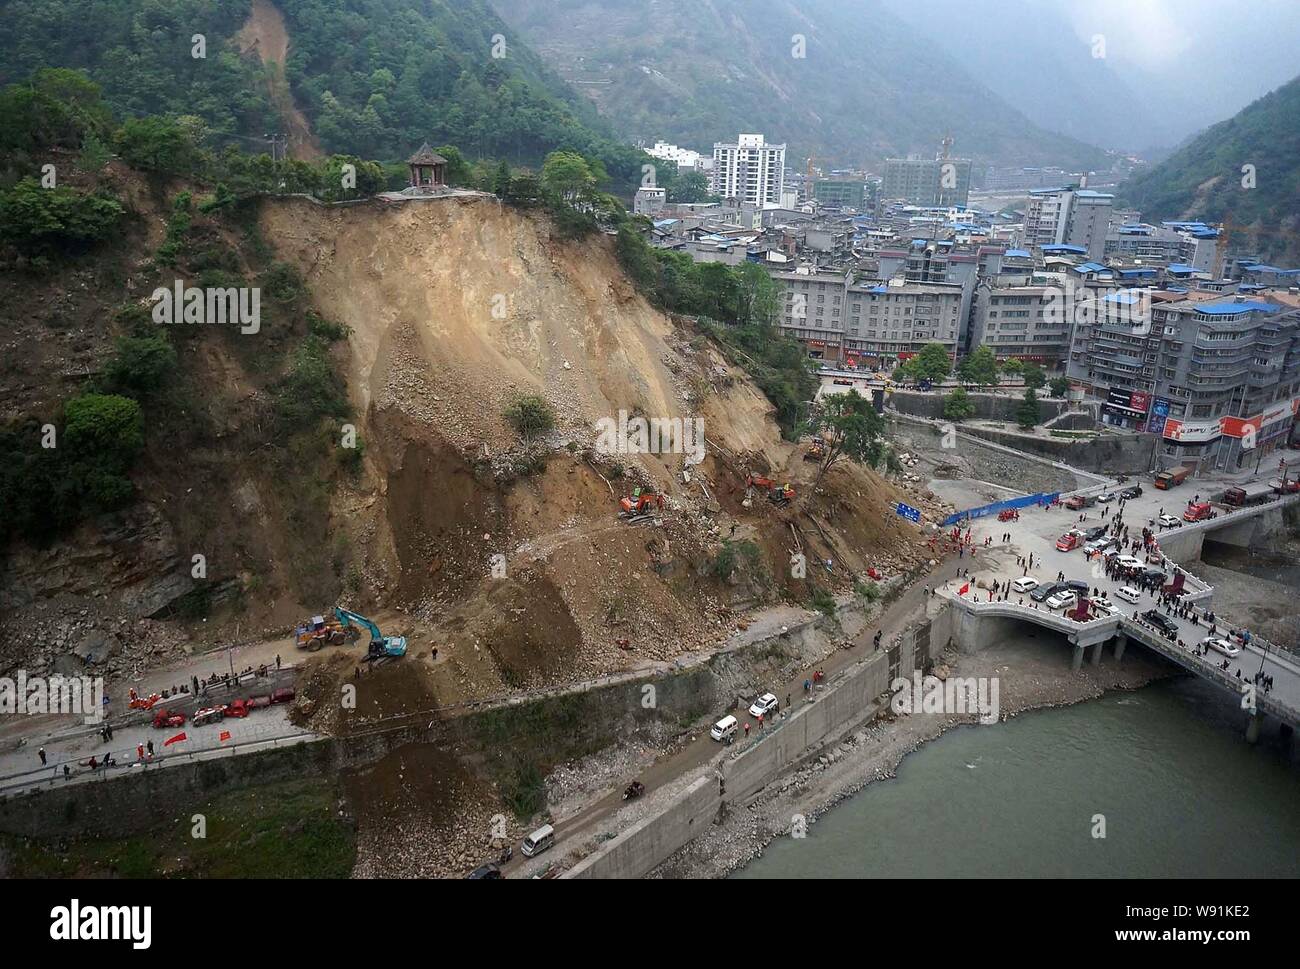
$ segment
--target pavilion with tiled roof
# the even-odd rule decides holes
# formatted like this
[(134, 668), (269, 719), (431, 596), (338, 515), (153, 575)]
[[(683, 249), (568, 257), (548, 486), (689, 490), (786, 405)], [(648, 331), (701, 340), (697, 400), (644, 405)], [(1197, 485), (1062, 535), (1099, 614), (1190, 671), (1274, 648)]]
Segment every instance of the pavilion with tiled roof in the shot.
[(435, 152), (427, 142), (407, 161), (410, 171), (410, 185), (418, 189), (440, 188), (447, 186), (447, 160)]

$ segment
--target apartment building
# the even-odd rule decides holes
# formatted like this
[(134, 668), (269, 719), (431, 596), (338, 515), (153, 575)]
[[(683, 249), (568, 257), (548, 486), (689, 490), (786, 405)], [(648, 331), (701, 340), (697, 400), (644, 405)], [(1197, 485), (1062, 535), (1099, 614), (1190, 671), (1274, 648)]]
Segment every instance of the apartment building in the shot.
[(889, 369), (913, 355), (930, 342), (941, 343), (955, 356), (962, 336), (965, 293), (962, 284), (908, 283), (900, 278), (886, 282), (855, 279), (853, 274), (773, 273), (773, 278), (784, 287), (781, 327), (808, 348), (809, 355), (816, 359)]
[(1104, 249), (1104, 257), (1149, 266), (1187, 265), (1198, 271), (1214, 271), (1220, 239), (1219, 230), (1201, 223), (1169, 222), (1158, 226), (1146, 224), (1126, 224), (1113, 226), (1107, 234)]
[[(1131, 291), (1127, 299), (1151, 299), (1149, 308), (1127, 320), (1122, 313), (1104, 314), (1088, 321), (1076, 321), (1068, 365), (1069, 376), (1090, 395), (1103, 401), (1103, 420), (1113, 425), (1160, 434), (1163, 460), (1232, 469), (1282, 446), (1290, 435), (1300, 403), (1300, 298), (1293, 294), (1223, 295), (1201, 290), (1185, 294)], [(1105, 300), (1120, 306), (1125, 294), (1111, 294)]]
[(1106, 245), (1114, 199), (1113, 195), (1075, 187), (1033, 191), (1027, 201), (1023, 244), (1030, 248), (1057, 245), (1077, 246), (1085, 250), (1088, 260), (1101, 260), (1106, 253)]
[(988, 346), (999, 360), (1014, 359), (1036, 363), (1050, 371), (1061, 369), (1069, 354), (1073, 315), (1071, 302), (1064, 297), (1066, 292), (1060, 284), (998, 285), (994, 280), (985, 280), (977, 287), (970, 331), (969, 348)]
[(761, 207), (765, 204), (781, 205), (783, 201), (786, 144), (766, 144), (763, 134), (740, 134), (736, 143), (716, 143), (714, 147), (711, 192), (724, 199), (733, 199)]
[(911, 154), (906, 158), (886, 159), (880, 195), (881, 199), (902, 200), (921, 206), (967, 206), (969, 196), (972, 164), (970, 159), (933, 159)]

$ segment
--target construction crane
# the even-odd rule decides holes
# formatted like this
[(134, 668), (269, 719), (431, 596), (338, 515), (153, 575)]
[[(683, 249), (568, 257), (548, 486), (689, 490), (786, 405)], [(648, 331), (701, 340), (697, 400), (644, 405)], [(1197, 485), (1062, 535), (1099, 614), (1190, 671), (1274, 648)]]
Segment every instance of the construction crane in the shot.
[(355, 623), (367, 629), (371, 636), (365, 661), (372, 663), (405, 655), (407, 648), (406, 638), (401, 636), (384, 636), (375, 621), (356, 613), (336, 605), (334, 612), (337, 619), (346, 630)]

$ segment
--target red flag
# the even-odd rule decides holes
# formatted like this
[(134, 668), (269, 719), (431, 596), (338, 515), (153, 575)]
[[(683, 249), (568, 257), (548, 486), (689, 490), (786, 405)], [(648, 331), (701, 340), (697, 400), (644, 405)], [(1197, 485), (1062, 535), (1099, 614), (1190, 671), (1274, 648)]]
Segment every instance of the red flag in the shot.
[(231, 738), (231, 732), (224, 730), (219, 733), (219, 742), (225, 742)]
[(164, 747), (179, 742), (187, 741), (187, 736), (185, 732), (181, 732), (165, 741), (163, 745)]
[(969, 591), (970, 587), (969, 581), (963, 585), (959, 591), (959, 595), (965, 595)]

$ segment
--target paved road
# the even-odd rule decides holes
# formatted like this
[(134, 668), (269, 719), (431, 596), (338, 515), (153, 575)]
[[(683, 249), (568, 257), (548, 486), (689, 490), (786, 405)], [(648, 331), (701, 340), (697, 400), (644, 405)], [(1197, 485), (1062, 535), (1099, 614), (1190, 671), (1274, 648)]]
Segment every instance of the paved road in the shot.
[[(1108, 578), (1099, 558), (1088, 562), (1081, 548), (1062, 553), (1055, 548), (1056, 540), (1073, 526), (1089, 527), (1102, 524), (1118, 513), (1129, 527), (1131, 538), (1139, 537), (1141, 528), (1164, 511), (1181, 515), (1187, 499), (1223, 488), (1224, 484), (1200, 481), (1166, 492), (1144, 486), (1144, 495), (1126, 503), (1121, 512), (1118, 502), (1097, 505), (1080, 513), (1059, 508), (1022, 510), (1020, 521), (998, 522), (995, 517), (977, 520), (971, 526), (975, 555), (966, 554), (959, 564), (978, 582), (986, 585), (996, 580), (1000, 585), (1026, 575), (1026, 567), (1016, 561), (1032, 555), (1033, 566), (1027, 569), (1027, 574), (1043, 583), (1055, 582), (1060, 572), (1067, 579), (1083, 580), (1103, 592), (1128, 618), (1156, 607), (1165, 612), (1154, 594), (1142, 592), (1137, 606), (1116, 597), (1115, 592), (1125, 581)], [(1262, 669), (1276, 681), (1271, 696), (1293, 709), (1300, 710), (1300, 659), (1289, 653), (1266, 652), (1253, 643), (1234, 659), (1209, 654), (1218, 667), (1227, 659), (1226, 673), (1235, 678), (1238, 671), (1247, 683)], [(1178, 637), (1190, 650), (1210, 633), (1204, 622), (1196, 623), (1169, 615), (1178, 627)], [(1046, 603), (1035, 604), (1029, 595), (1011, 594), (1007, 601), (1048, 612)], [(1186, 571), (1193, 594), (1207, 586), (1195, 576), (1195, 565)], [(946, 583), (945, 591), (955, 595), (965, 582), (965, 578)], [(982, 602), (989, 597), (973, 583), (971, 591)], [(1213, 609), (1212, 593), (1197, 605)], [(994, 540), (991, 549), (981, 544), (988, 535)]]

